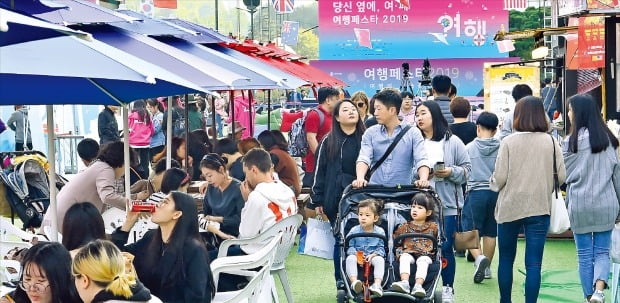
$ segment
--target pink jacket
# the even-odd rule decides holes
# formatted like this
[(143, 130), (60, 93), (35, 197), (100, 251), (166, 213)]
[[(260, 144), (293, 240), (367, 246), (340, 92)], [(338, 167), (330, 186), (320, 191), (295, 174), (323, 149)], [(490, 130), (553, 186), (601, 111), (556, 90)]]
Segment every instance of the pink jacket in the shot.
[(138, 112), (133, 112), (129, 115), (128, 122), (130, 131), (129, 136), (129, 142), (130, 146), (140, 148), (144, 147), (148, 148), (150, 146), (150, 142), (151, 138), (154, 133), (153, 122), (147, 125), (142, 121), (140, 119)]
[[(254, 99), (251, 106), (249, 103), (249, 99), (245, 96), (236, 96), (233, 101), (234, 107), (234, 120), (239, 122), (245, 129), (242, 135), (242, 139), (250, 137), (253, 135), (250, 131), (250, 123), (254, 124), (255, 120), (255, 110), (253, 106), (255, 102)], [(229, 116), (226, 122), (230, 123), (232, 120), (231, 116)], [(252, 115), (251, 121), (249, 111), (252, 110), (251, 117)]]

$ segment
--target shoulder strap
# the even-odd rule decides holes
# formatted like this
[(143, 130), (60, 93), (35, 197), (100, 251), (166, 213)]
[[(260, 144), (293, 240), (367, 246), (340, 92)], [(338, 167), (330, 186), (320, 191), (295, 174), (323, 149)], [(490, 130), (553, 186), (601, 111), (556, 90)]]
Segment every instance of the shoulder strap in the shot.
[(555, 145), (555, 141), (552, 135), (550, 135), (552, 140), (553, 150), (553, 170), (554, 186), (555, 198), (558, 198), (558, 194), (560, 186), (559, 185), (559, 180), (557, 168), (556, 151)]
[(402, 130), (396, 137), (392, 143), (390, 145), (386, 151), (373, 167), (370, 170), (367, 175), (367, 177), (369, 180), (371, 176), (378, 168), (387, 158), (402, 138), (409, 130), (411, 127), (410, 125), (406, 125)]
[(322, 111), (317, 107), (309, 110), (317, 112), (320, 121), (319, 122), (319, 129), (323, 127), (324, 119), (324, 115)]

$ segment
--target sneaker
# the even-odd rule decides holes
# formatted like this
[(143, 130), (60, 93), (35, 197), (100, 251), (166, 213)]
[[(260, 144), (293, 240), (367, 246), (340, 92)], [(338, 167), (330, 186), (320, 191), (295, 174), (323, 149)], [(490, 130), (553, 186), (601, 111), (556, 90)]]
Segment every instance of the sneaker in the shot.
[(398, 281), (392, 283), (391, 288), (395, 291), (403, 293), (409, 293), (410, 291), (410, 286), (408, 281)]
[(605, 297), (604, 293), (600, 290), (596, 290), (592, 296), (591, 297), (589, 302), (592, 303), (604, 303), (605, 301)]
[(359, 280), (355, 280), (351, 285), (352, 290), (356, 293), (359, 294), (361, 294), (363, 291), (363, 285), (361, 281)]
[(442, 295), (442, 303), (454, 303), (454, 295), (453, 288), (448, 286), (444, 286), (443, 288)]
[(488, 268), (490, 264), (490, 260), (484, 256), (482, 255), (481, 255), (476, 258), (475, 267), (474, 278), (473, 276), (474, 283), (481, 283), (484, 279), (486, 269)]
[(415, 284), (413, 288), (412, 294), (414, 297), (423, 298), (426, 296), (426, 292), (422, 285), (418, 284)]
[(492, 273), (491, 268), (490, 266), (486, 268), (484, 276), (485, 279), (492, 279)]
[(380, 297), (384, 294), (383, 293), (381, 285), (375, 283), (369, 287), (369, 289), (372, 295), (374, 295), (378, 297)]

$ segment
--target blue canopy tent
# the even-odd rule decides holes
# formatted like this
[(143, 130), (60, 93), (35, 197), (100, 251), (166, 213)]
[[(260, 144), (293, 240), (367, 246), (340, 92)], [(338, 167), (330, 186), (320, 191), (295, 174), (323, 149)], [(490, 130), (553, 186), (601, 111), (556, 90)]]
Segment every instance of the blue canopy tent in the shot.
[(179, 37), (185, 39), (191, 42), (203, 44), (218, 43), (238, 43), (235, 39), (222, 34), (212, 29), (210, 29), (198, 24), (183, 20), (174, 18), (168, 19), (162, 19), (168, 22), (184, 28), (190, 30), (194, 31), (200, 34), (200, 39), (191, 40), (191, 38)]
[[(12, 11), (0, 8), (0, 31), (4, 33), (2, 35), (3, 39), (0, 42), (0, 47), (3, 46), (35, 40), (57, 37), (71, 35), (86, 39), (92, 39), (91, 35), (87, 33), (78, 31), (62, 26), (52, 24), (16, 13)], [(37, 31), (29, 30), (33, 27), (37, 27)]]
[[(30, 37), (32, 41), (0, 46), (0, 100), (8, 100), (17, 104), (47, 104), (47, 129), (54, 129), (52, 104), (113, 104), (126, 103), (138, 98), (201, 91), (205, 90), (156, 66), (97, 41), (88, 41), (69, 36), (45, 38), (47, 34), (41, 34), (36, 32), (49, 33), (50, 25), (42, 24), (33, 19), (28, 26), (13, 26), (9, 21), (0, 33), (0, 42), (11, 36), (19, 36)], [(54, 132), (48, 138), (48, 155), (50, 159), (50, 211), (53, 218), (56, 218), (56, 189)], [(53, 219), (50, 234), (52, 240), (57, 240), (57, 221)], [(127, 130), (127, 108), (123, 105), (124, 129)], [(129, 163), (128, 143), (125, 141), (125, 163)], [(57, 32), (71, 34), (71, 30), (66, 27)], [(129, 165), (126, 165), (125, 175), (129, 176)], [(126, 177), (126, 188), (130, 180)]]
[[(139, 21), (139, 19), (128, 16), (103, 7), (91, 2), (79, 0), (54, 0), (53, 2), (59, 5), (66, 6), (66, 8), (40, 13), (33, 11), (24, 11), (25, 13), (52, 23), (59, 24), (67, 26), (80, 24), (115, 23), (119, 22), (121, 23)], [(1, 1), (20, 1), (18, 0), (0, 0)], [(23, 1), (41, 1), (39, 0), (20, 0)]]
[(26, 1), (4, 0), (0, 0), (0, 8), (9, 9), (13, 11), (26, 13), (31, 14), (43, 13), (53, 11), (62, 8), (66, 8), (66, 6), (58, 3), (56, 1), (38, 0)]

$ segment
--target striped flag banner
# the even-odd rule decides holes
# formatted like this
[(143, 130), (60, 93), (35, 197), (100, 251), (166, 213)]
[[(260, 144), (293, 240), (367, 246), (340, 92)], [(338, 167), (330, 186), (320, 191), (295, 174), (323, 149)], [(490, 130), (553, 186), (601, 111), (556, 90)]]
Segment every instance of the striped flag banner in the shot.
[(504, 9), (507, 10), (525, 10), (528, 6), (527, 0), (504, 0)]

